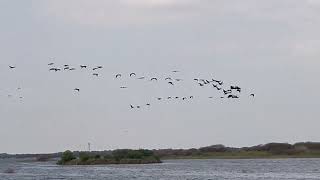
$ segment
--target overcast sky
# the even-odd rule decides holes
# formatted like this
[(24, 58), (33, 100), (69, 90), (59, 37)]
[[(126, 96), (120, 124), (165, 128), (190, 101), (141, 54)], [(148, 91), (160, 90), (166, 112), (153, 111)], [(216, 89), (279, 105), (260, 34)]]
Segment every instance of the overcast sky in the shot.
[[(0, 152), (19, 153), (33, 153), (62, 151), (67, 149), (76, 150), (85, 150), (89, 141), (93, 150), (124, 148), (186, 148), (220, 144), (231, 146), (248, 146), (272, 142), (320, 141), (319, 100), (320, 78), (320, 2), (316, 0), (241, 0), (96, 0), (92, 1), (86, 0), (28, 0), (22, 1), (2, 0), (0, 4), (0, 122)], [(244, 89), (240, 99), (236, 100), (218, 99), (219, 95), (211, 88), (200, 88), (193, 82), (193, 78), (215, 78), (223, 80), (226, 85), (239, 85)], [(171, 87), (163, 81), (153, 82), (128, 77), (129, 72), (136, 72), (138, 77), (142, 76), (163, 78), (168, 76), (185, 80)], [(77, 68), (75, 72), (49, 72), (47, 63), (53, 62), (60, 67), (67, 63)], [(155, 97), (178, 96), (190, 96), (196, 96), (193, 100), (183, 101), (157, 101)], [(93, 77), (91, 70), (78, 70), (81, 63), (93, 67), (99, 65), (105, 66), (99, 72), (100, 77)], [(140, 110), (130, 110), (130, 104), (143, 106)], [(119, 72), (125, 75), (117, 80), (113, 77)], [(256, 98), (249, 98), (249, 93), (256, 93)], [(81, 88), (79, 93), (74, 92), (73, 88)], [(151, 107), (144, 107), (144, 103), (151, 103)], [(128, 89), (120, 89), (119, 86), (128, 86)], [(17, 66), (11, 71), (9, 65)], [(178, 69), (180, 73), (171, 73)], [(207, 98), (214, 95), (214, 99)]]

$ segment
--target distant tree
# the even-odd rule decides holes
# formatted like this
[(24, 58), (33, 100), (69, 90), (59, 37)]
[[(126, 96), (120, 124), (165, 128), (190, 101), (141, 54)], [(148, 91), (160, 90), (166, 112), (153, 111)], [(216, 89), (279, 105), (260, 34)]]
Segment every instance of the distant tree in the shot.
[(58, 163), (59, 164), (64, 164), (65, 163), (73, 160), (76, 159), (76, 158), (73, 153), (69, 150), (66, 151), (62, 154), (61, 159)]

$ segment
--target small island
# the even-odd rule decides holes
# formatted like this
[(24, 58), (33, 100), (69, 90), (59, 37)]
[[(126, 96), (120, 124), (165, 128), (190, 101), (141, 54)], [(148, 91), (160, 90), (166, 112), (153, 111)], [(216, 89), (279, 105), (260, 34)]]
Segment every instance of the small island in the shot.
[(115, 150), (108, 154), (106, 154), (102, 155), (97, 153), (93, 154), (94, 153), (80, 152), (78, 155), (78, 157), (72, 152), (68, 150), (63, 153), (60, 160), (59, 160), (57, 164), (60, 165), (95, 165), (118, 164), (144, 164), (161, 163), (161, 161), (159, 157), (155, 155), (153, 151), (141, 149), (139, 150), (122, 149), (120, 150)]

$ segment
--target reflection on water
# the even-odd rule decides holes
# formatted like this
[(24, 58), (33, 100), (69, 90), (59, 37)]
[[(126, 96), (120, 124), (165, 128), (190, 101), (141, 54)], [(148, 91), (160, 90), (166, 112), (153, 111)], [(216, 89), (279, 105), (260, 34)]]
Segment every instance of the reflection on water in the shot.
[[(96, 166), (58, 166), (51, 162), (42, 163), (38, 162), (18, 162), (14, 160), (0, 160), (0, 180), (41, 180), (54, 179), (81, 180), (96, 179), (100, 180), (111, 179), (162, 179), (160, 180), (169, 179), (242, 179), (254, 180), (263, 179), (320, 179), (320, 159), (290, 159), (268, 160), (260, 160), (168, 160), (161, 164), (137, 165), (118, 165)], [(16, 172), (13, 174), (2, 173), (9, 168), (13, 168)]]

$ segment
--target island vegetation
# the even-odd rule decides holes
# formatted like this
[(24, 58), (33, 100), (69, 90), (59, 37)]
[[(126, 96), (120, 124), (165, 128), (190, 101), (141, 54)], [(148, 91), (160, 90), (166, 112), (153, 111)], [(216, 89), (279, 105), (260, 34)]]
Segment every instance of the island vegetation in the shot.
[(121, 149), (119, 150), (115, 150), (110, 153), (106, 154), (103, 155), (98, 153), (94, 153), (80, 152), (78, 157), (74, 155), (74, 153), (70, 151), (66, 151), (62, 154), (61, 158), (58, 162), (57, 164), (62, 165), (93, 165), (114, 164), (142, 164), (161, 163), (160, 158), (154, 154), (154, 152), (150, 150), (145, 150), (143, 149), (137, 150)]
[(36, 161), (59, 161), (58, 164), (65, 165), (84, 165), (107, 164), (136, 164), (159, 163), (163, 160), (170, 159), (245, 159), (268, 158), (320, 158), (320, 142), (301, 142), (293, 144), (283, 143), (271, 143), (249, 147), (243, 147), (239, 148), (231, 147), (227, 147), (223, 145), (214, 145), (200, 148), (180, 149), (165, 149), (143, 150), (132, 150), (126, 149), (110, 151), (111, 150), (83, 152), (77, 151), (70, 151), (48, 154), (20, 154), (12, 155), (4, 153), (0, 155), (0, 159), (5, 158), (32, 159)]

